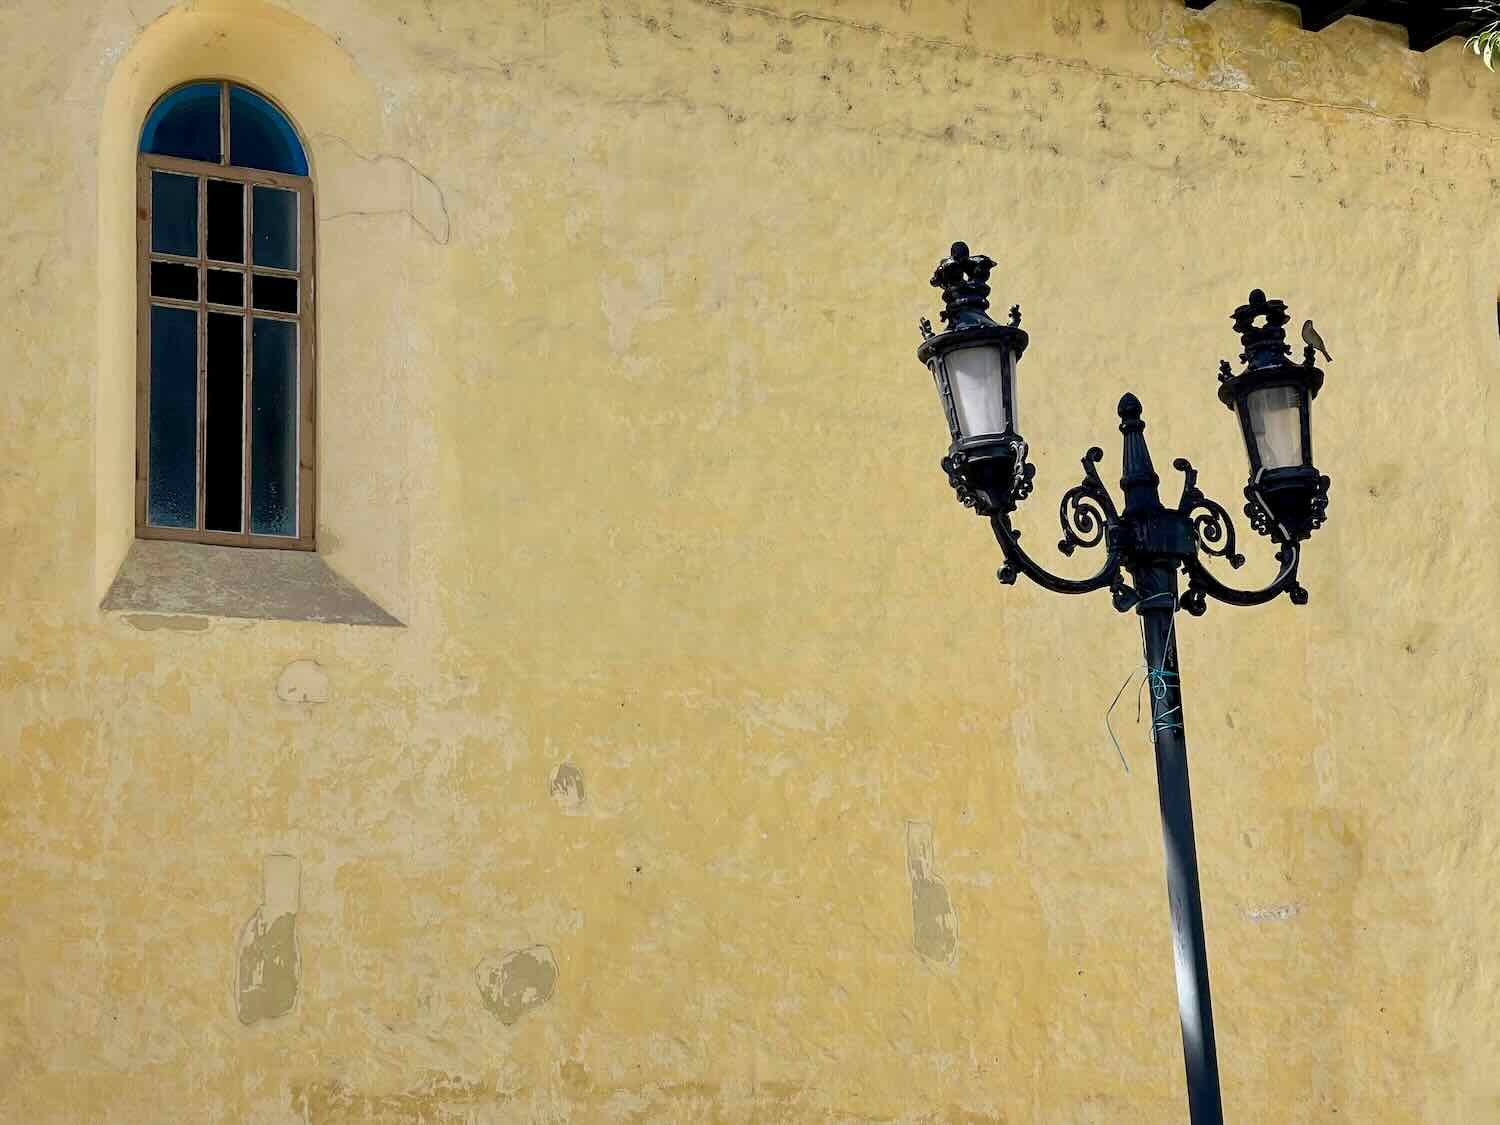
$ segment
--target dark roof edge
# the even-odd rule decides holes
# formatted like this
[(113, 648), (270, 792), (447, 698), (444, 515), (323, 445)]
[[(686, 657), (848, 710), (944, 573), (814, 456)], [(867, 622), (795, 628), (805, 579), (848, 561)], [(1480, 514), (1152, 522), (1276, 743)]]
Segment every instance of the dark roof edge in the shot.
[[(1355, 15), (1403, 27), (1407, 30), (1410, 50), (1424, 52), (1455, 36), (1470, 36), (1486, 24), (1484, 18), (1449, 6), (1444, 0), (1287, 0), (1299, 9), (1302, 27), (1311, 32), (1322, 31), (1346, 15)], [(1215, 4), (1217, 0), (1183, 0), (1187, 8), (1195, 10), (1206, 10)]]

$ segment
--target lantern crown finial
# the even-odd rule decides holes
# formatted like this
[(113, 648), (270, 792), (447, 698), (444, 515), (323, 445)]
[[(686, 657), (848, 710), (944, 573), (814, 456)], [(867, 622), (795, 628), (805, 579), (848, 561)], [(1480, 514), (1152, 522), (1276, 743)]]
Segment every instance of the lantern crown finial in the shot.
[(931, 284), (943, 291), (944, 307), (939, 316), (949, 329), (989, 326), (994, 323), (987, 315), (990, 291), (988, 277), (996, 262), (984, 255), (972, 255), (966, 243), (959, 241), (952, 244), (949, 256), (940, 261), (931, 279)]
[(1278, 299), (1268, 299), (1262, 289), (1255, 289), (1249, 295), (1247, 303), (1236, 309), (1233, 315), (1234, 326), (1241, 339), (1244, 350), (1240, 358), (1251, 369), (1273, 366), (1285, 363), (1292, 349), (1286, 342), (1285, 326), (1291, 321), (1285, 303)]

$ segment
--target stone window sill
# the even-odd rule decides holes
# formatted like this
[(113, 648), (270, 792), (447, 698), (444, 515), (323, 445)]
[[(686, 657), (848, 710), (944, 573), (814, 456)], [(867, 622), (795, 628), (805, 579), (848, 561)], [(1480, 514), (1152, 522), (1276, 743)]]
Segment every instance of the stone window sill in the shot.
[(383, 626), (403, 625), (330, 567), (314, 552), (225, 547), (160, 540), (135, 540), (100, 608), (109, 612), (205, 616)]

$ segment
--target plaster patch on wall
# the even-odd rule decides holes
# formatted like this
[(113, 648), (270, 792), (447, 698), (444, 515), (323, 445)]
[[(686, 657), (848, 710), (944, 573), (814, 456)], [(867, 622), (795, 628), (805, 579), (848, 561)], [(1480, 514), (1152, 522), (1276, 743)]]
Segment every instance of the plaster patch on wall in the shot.
[(765, 697), (748, 692), (741, 711), (747, 730), (768, 729), (779, 731), (810, 733), (826, 733), (843, 725), (848, 719), (848, 705), (835, 698), (804, 690), (798, 690), (774, 697)]
[(1247, 909), (1244, 916), (1251, 922), (1286, 921), (1300, 913), (1300, 904), (1294, 903)]
[(574, 814), (582, 812), (586, 800), (584, 776), (581, 770), (570, 762), (562, 762), (551, 771), (548, 781), (548, 793), (564, 812)]
[(633, 279), (610, 275), (602, 277), (599, 284), (600, 310), (607, 326), (611, 350), (618, 355), (631, 350), (636, 330), (642, 325), (661, 321), (669, 317), (673, 311), (666, 293), (666, 274), (663, 262), (648, 260), (632, 263)]
[(386, 154), (365, 156), (341, 137), (320, 133), (318, 160), (320, 200), (323, 222), (330, 222), (352, 216), (406, 215), (435, 243), (446, 246), (450, 237), (450, 220), (443, 191), (434, 180), (402, 157)]
[(276, 697), (285, 702), (318, 704), (327, 702), (329, 695), (329, 686), (327, 674), (316, 661), (300, 660), (287, 665), (280, 674), (276, 686)]
[(300, 988), (301, 960), (294, 928), (300, 897), (300, 863), (296, 857), (273, 853), (263, 860), (263, 889), (261, 905), (246, 922), (239, 939), (235, 996), (238, 1019), (246, 1026), (285, 1015), (294, 1009)]
[(958, 918), (944, 881), (935, 874), (933, 829), (929, 822), (908, 820), (906, 833), (907, 867), (911, 883), (913, 922), (913, 947), (918, 954), (929, 961), (950, 965), (956, 963), (958, 948)]
[(514, 1025), (522, 1016), (548, 1002), (554, 993), (559, 975), (557, 964), (550, 948), (544, 945), (535, 945), (500, 956), (492, 955), (483, 959), (476, 968), (476, 981), (484, 1007), (508, 1026)]

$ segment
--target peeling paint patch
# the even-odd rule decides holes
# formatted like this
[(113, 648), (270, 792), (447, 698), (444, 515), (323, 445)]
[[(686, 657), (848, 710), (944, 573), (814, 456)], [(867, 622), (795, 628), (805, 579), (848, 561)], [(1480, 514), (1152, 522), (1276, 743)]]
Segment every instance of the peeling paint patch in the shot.
[(316, 1125), (339, 1125), (377, 1121), (390, 1125), (465, 1125), (475, 1120), (474, 1107), (500, 1103), (507, 1099), (489, 1083), (442, 1072), (430, 1072), (402, 1093), (372, 1093), (360, 1091), (347, 1081), (336, 1078), (292, 1083), (291, 1108), (301, 1121)]
[(958, 920), (946, 885), (935, 873), (933, 828), (929, 822), (909, 820), (907, 824), (907, 866), (911, 884), (913, 920), (913, 947), (918, 954), (929, 961), (951, 965), (956, 962), (958, 947)]
[(553, 800), (567, 813), (574, 814), (582, 811), (585, 803), (585, 786), (583, 772), (570, 762), (562, 762), (551, 771), (548, 781), (548, 791)]
[(247, 1026), (264, 1019), (274, 1019), (293, 1011), (300, 988), (301, 961), (295, 931), (295, 923), (300, 897), (300, 864), (297, 857), (272, 853), (265, 857), (263, 864), (263, 889), (261, 905), (245, 924), (239, 940), (235, 994), (238, 1019)]
[(557, 964), (550, 948), (544, 945), (536, 945), (501, 956), (491, 955), (482, 960), (476, 969), (476, 981), (484, 1007), (508, 1026), (514, 1025), (525, 1014), (547, 1003), (554, 993), (559, 975)]
[(1280, 905), (1247, 909), (1244, 916), (1252, 922), (1281, 921), (1286, 921), (1300, 913), (1300, 904), (1294, 903)]
[(276, 689), (277, 698), (285, 702), (318, 704), (327, 702), (329, 695), (329, 686), (327, 674), (316, 661), (300, 660), (287, 665), (278, 678)]
[(1253, 88), (1248, 76), (1244, 71), (1222, 62), (1216, 62), (1210, 67), (1206, 83), (1211, 89), (1242, 91), (1248, 91)]
[(132, 614), (124, 616), (124, 621), (132, 627), (144, 632), (150, 632), (163, 629), (174, 631), (206, 631), (211, 624), (207, 618), (182, 615)]

